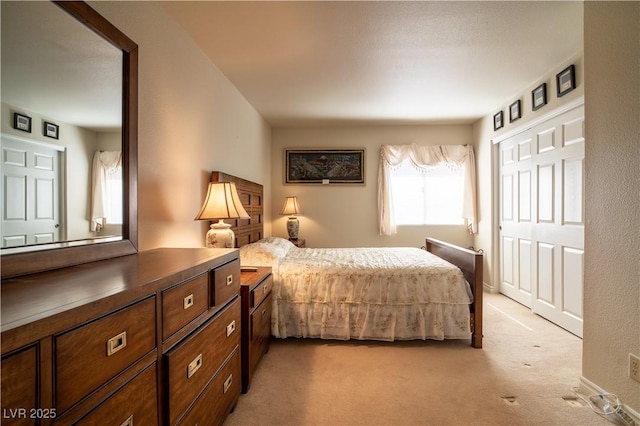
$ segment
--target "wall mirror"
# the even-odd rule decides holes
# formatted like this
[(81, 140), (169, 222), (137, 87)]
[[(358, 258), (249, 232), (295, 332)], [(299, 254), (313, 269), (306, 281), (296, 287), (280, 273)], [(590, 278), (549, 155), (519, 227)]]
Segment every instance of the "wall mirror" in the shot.
[[(138, 53), (136, 44), (84, 2), (63, 1), (59, 2), (2, 2), (2, 122), (3, 170), (2, 197), (3, 243), (0, 252), (2, 279), (130, 254), (137, 252), (137, 125)], [(20, 164), (23, 145), (39, 152), (52, 147), (61, 154), (48, 162), (59, 164), (59, 194), (56, 202), (46, 199), (44, 205), (62, 213), (53, 223), (61, 237), (21, 240), (4, 231), (8, 219), (20, 216), (21, 206), (31, 201), (29, 191), (37, 192), (40, 184), (47, 190), (49, 183), (30, 184), (36, 188), (21, 187), (20, 179), (29, 182), (27, 177), (14, 178), (8, 171), (13, 163)], [(92, 227), (91, 185), (92, 163), (95, 152), (120, 152), (122, 157), (121, 218), (117, 225)], [(23, 144), (20, 149), (13, 149), (11, 144)]]

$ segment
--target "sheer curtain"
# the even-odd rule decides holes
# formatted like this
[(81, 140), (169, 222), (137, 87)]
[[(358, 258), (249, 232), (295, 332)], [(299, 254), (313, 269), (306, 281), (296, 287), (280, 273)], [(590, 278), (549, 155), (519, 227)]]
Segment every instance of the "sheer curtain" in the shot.
[(121, 220), (121, 218), (115, 217), (111, 209), (113, 197), (117, 195), (113, 192), (122, 192), (122, 189), (116, 187), (119, 181), (121, 187), (122, 161), (122, 153), (119, 151), (97, 151), (94, 155), (93, 159), (92, 182), (91, 219), (91, 232), (100, 231), (106, 223), (114, 223), (112, 219)]
[(419, 170), (425, 170), (430, 166), (445, 164), (461, 166), (464, 171), (464, 185), (463, 216), (467, 221), (469, 233), (477, 233), (476, 186), (476, 169), (474, 152), (472, 147), (468, 145), (421, 146), (414, 144), (410, 145), (385, 145), (381, 146), (378, 182), (378, 207), (379, 235), (391, 235), (397, 233), (397, 228), (394, 218), (392, 203), (390, 178), (391, 170), (408, 160)]

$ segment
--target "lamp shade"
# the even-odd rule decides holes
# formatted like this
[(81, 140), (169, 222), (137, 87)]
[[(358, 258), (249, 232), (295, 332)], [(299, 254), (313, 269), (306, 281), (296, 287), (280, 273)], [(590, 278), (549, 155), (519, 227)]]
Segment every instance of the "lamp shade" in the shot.
[(200, 211), (195, 218), (195, 220), (205, 220), (224, 219), (239, 218), (246, 219), (250, 218), (249, 214), (245, 210), (240, 200), (235, 184), (231, 182), (211, 182), (208, 187), (207, 195)]
[(293, 196), (291, 197), (286, 197), (285, 200), (281, 213), (281, 215), (293, 215), (300, 214), (301, 210), (299, 204), (297, 200), (297, 197)]

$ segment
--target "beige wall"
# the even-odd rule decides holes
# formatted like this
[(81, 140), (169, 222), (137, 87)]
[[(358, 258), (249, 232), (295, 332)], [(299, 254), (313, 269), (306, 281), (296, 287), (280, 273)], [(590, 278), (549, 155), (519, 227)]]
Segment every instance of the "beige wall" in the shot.
[(193, 220), (203, 201), (210, 172), (220, 170), (265, 185), (266, 221), (270, 221), (270, 128), (255, 110), (174, 21), (167, 16), (160, 2), (90, 2), (91, 6), (113, 23), (139, 45), (139, 158), (138, 201), (139, 249), (144, 250), (163, 246), (184, 247), (203, 246), (208, 222), (197, 222)]
[(586, 200), (585, 263), (583, 377), (608, 392), (617, 394), (623, 402), (640, 413), (640, 383), (633, 381), (628, 375), (628, 353), (640, 355), (640, 221), (640, 42), (640, 2), (584, 2), (584, 47), (586, 75), (585, 83), (586, 135)]
[[(507, 100), (501, 105), (497, 106), (493, 114), (485, 117), (473, 124), (473, 137), (477, 158), (479, 195), (478, 200), (479, 208), (479, 231), (474, 240), (474, 247), (484, 248), (484, 281), (489, 290), (493, 292), (499, 291), (498, 257), (499, 253), (499, 241), (496, 229), (498, 224), (495, 220), (494, 214), (497, 210), (497, 188), (494, 184), (495, 174), (497, 170), (494, 166), (494, 157), (497, 153), (494, 142), (524, 130), (536, 121), (568, 104), (579, 102), (584, 95), (584, 68), (582, 51), (563, 62), (526, 88), (522, 92)], [(559, 98), (557, 97), (555, 75), (571, 64), (575, 64), (576, 76), (576, 89)], [(532, 111), (531, 91), (546, 81), (547, 87), (547, 104), (536, 111)], [(522, 101), (522, 118), (509, 124), (509, 105), (518, 99)], [(497, 131), (493, 131), (493, 115), (502, 109), (505, 119), (505, 126)]]
[[(464, 246), (471, 246), (472, 238), (464, 226), (422, 226), (400, 227), (397, 236), (379, 236), (377, 217), (377, 183), (380, 146), (387, 144), (409, 144), (414, 143), (428, 145), (466, 144), (472, 143), (471, 125), (453, 125), (352, 127), (300, 128), (274, 128), (272, 132), (272, 144), (273, 228), (273, 235), (287, 237), (286, 225), (287, 217), (279, 215), (285, 196), (298, 196), (303, 213), (300, 217), (300, 238), (304, 238), (310, 247), (399, 246), (423, 247), (425, 237), (433, 237)], [(366, 148), (365, 185), (340, 186), (336, 185), (284, 185), (284, 148)]]

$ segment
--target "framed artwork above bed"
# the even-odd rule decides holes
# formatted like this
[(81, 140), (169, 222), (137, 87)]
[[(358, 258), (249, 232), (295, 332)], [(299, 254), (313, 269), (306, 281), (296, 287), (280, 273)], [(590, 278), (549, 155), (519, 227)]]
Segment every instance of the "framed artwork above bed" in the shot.
[(285, 184), (364, 184), (365, 162), (364, 149), (315, 149), (311, 150), (295, 149), (285, 149)]

